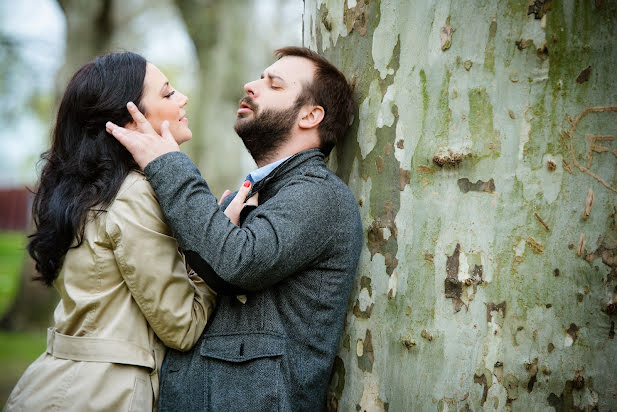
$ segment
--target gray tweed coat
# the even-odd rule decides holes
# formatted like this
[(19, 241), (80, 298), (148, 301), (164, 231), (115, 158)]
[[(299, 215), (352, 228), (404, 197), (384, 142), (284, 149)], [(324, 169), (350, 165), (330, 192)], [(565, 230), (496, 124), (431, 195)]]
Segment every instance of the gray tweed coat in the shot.
[[(325, 166), (323, 154), (315, 148), (292, 156), (251, 189), (259, 192), (259, 206), (243, 211), (239, 228), (226, 218), (213, 195), (194, 164), (179, 151), (161, 156), (146, 167), (145, 173), (156, 193), (162, 208), (191, 266), (218, 293), (217, 308), (196, 346), (189, 352), (168, 351), (162, 373), (159, 407), (161, 411), (239, 411), (319, 411), (322, 407), (344, 319), (349, 294), (361, 249), (362, 229), (356, 201), (347, 186)], [(247, 299), (244, 304), (234, 296), (245, 294)]]

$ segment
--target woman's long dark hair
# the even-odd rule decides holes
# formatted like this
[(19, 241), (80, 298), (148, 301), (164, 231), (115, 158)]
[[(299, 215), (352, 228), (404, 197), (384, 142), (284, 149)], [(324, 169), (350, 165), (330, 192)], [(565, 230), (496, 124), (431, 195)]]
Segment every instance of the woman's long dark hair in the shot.
[(74, 75), (68, 85), (59, 107), (51, 148), (40, 157), (45, 162), (33, 204), (33, 216), (36, 230), (30, 237), (28, 251), (36, 262), (36, 269), (40, 274), (35, 278), (50, 286), (58, 275), (64, 256), (70, 248), (79, 246), (83, 239), (84, 227), (90, 211), (108, 206), (114, 198), (128, 173), (138, 168), (129, 152), (106, 131), (105, 125), (108, 120), (123, 126), (132, 120), (125, 103), (132, 101), (139, 106), (142, 96), (147, 61), (136, 53), (125, 52), (110, 54), (97, 58), (81, 67)]

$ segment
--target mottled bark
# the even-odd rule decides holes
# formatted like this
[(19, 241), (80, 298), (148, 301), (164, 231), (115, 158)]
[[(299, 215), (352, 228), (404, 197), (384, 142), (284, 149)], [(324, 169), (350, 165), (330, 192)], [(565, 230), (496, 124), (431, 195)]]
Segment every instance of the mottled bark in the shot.
[(328, 408), (336, 410), (569, 410), (613, 410), (617, 408), (617, 341), (614, 334), (617, 317), (617, 95), (615, 91), (617, 50), (614, 46), (617, 3), (604, 1), (510, 1), (305, 0), (304, 43), (330, 58), (355, 82), (359, 107), (351, 132), (330, 157), (330, 164), (355, 192), (366, 229), (365, 244), (328, 393)]

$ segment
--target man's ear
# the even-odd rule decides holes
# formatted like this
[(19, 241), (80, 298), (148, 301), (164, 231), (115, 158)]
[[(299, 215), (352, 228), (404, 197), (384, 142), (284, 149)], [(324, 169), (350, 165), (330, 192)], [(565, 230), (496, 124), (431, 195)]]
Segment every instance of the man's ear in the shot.
[(323, 107), (319, 106), (307, 106), (301, 110), (301, 118), (299, 123), (299, 127), (303, 129), (308, 129), (317, 127), (322, 121), (324, 117), (325, 113)]

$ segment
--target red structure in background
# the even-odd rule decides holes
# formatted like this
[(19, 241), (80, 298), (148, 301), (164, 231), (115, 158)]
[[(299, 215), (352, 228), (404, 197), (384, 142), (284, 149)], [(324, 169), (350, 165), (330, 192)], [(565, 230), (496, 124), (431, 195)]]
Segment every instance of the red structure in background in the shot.
[(11, 189), (0, 189), (0, 230), (25, 231), (28, 229), (30, 222), (31, 203), (34, 195), (27, 188), (13, 188)]

